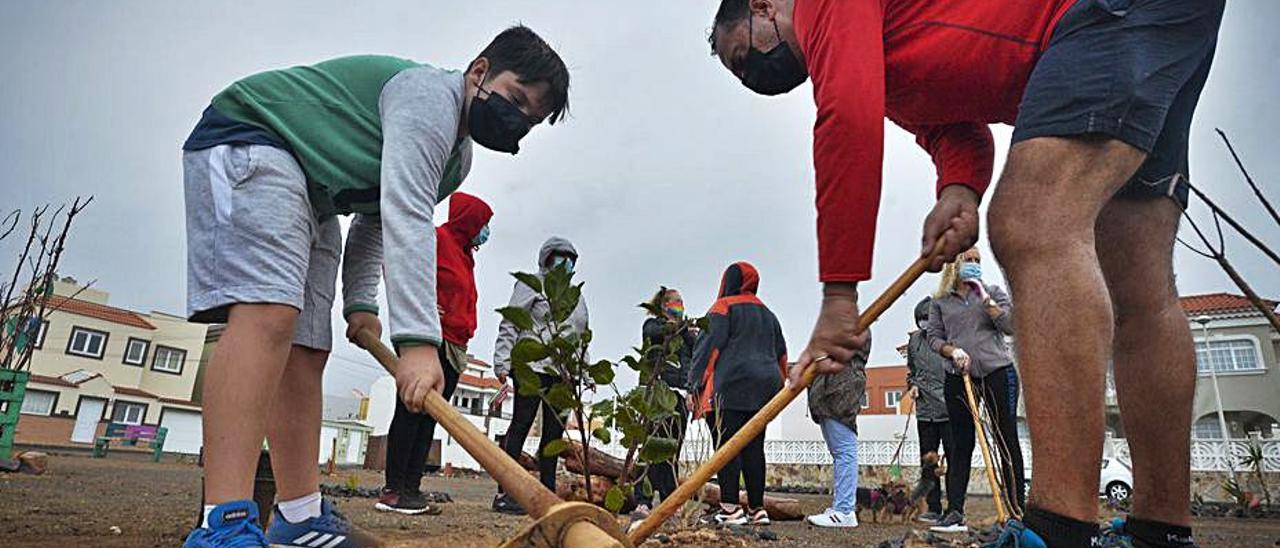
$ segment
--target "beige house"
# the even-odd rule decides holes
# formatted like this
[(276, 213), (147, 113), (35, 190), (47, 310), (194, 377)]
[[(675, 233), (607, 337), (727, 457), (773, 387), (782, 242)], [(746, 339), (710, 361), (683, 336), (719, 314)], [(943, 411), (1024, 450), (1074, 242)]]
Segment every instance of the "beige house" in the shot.
[(83, 288), (69, 278), (56, 282), (47, 315), (37, 337), (30, 368), (31, 375), (15, 438), (17, 444), (47, 446), (90, 446), (109, 422), (163, 426), (168, 428), (165, 451), (198, 454), (201, 444), (201, 408), (195, 387), (205, 343), (206, 325), (189, 323), (184, 318), (158, 312), (142, 313), (109, 306), (107, 292)]

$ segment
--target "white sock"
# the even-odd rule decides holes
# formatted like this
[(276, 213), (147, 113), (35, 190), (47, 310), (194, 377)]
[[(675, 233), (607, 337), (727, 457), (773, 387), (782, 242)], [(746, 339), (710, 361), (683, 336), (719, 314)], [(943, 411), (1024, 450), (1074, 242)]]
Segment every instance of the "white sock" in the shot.
[(299, 498), (279, 502), (277, 506), (285, 520), (291, 523), (298, 523), (321, 515), (321, 493), (317, 491)]
[(203, 517), (201, 525), (202, 528), (209, 528), (209, 517), (212, 511), (216, 506), (214, 505), (205, 504), (203, 507)]

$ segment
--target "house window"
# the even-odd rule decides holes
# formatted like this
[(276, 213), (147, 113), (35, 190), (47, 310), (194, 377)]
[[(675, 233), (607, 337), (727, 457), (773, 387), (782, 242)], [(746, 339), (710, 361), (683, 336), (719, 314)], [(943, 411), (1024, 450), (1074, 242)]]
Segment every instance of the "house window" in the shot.
[(1199, 374), (1208, 374), (1211, 367), (1219, 373), (1227, 373), (1253, 371), (1261, 371), (1263, 367), (1259, 358), (1257, 347), (1251, 339), (1211, 340), (1207, 350), (1203, 342), (1196, 342), (1197, 365)]
[(1223, 439), (1221, 425), (1216, 415), (1206, 415), (1195, 422), (1193, 425), (1192, 435), (1193, 439)]
[(863, 396), (860, 403), (861, 404), (861, 408), (865, 409), (870, 408), (869, 402), (871, 398), (869, 389), (864, 392)]
[(136, 425), (141, 424), (145, 418), (147, 405), (137, 403), (121, 401), (116, 401), (113, 411), (112, 418), (113, 422)]
[(76, 326), (73, 326), (66, 352), (68, 354), (98, 359), (103, 358), (108, 337), (108, 333)]
[(154, 352), (152, 370), (168, 373), (177, 374), (181, 374), (187, 351), (170, 347), (157, 345)]
[(21, 414), (47, 416), (52, 415), (57, 398), (57, 393), (41, 391), (27, 390), (22, 405), (21, 410)]
[(145, 362), (146, 355), (149, 348), (149, 341), (135, 338), (129, 338), (127, 342), (123, 359), (123, 363), (129, 365), (142, 366)]
[(890, 390), (885, 392), (885, 403), (887, 408), (896, 408), (901, 400), (903, 392), (900, 390)]

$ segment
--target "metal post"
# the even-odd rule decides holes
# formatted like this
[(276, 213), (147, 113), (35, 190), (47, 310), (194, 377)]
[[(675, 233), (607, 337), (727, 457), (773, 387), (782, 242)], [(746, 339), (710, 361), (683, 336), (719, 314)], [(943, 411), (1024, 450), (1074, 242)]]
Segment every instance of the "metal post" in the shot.
[(1206, 363), (1210, 372), (1215, 398), (1216, 409), (1224, 444), (1228, 469), (1233, 482), (1238, 483), (1234, 465), (1234, 457), (1231, 446), (1231, 437), (1225, 418), (1216, 370), (1216, 366), (1210, 360), (1211, 346), (1210, 348), (1208, 325), (1213, 319), (1207, 315), (1201, 315), (1194, 320), (1202, 327), (1202, 337), (1206, 352)]

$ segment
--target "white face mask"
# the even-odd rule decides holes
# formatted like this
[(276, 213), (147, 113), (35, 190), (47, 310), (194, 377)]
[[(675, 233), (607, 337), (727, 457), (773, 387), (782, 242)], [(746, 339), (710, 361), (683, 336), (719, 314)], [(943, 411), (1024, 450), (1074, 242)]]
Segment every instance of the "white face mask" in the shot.
[(573, 258), (564, 256), (557, 256), (552, 260), (551, 268), (553, 269), (562, 265), (565, 265), (565, 269), (569, 272), (574, 272), (575, 261)]

